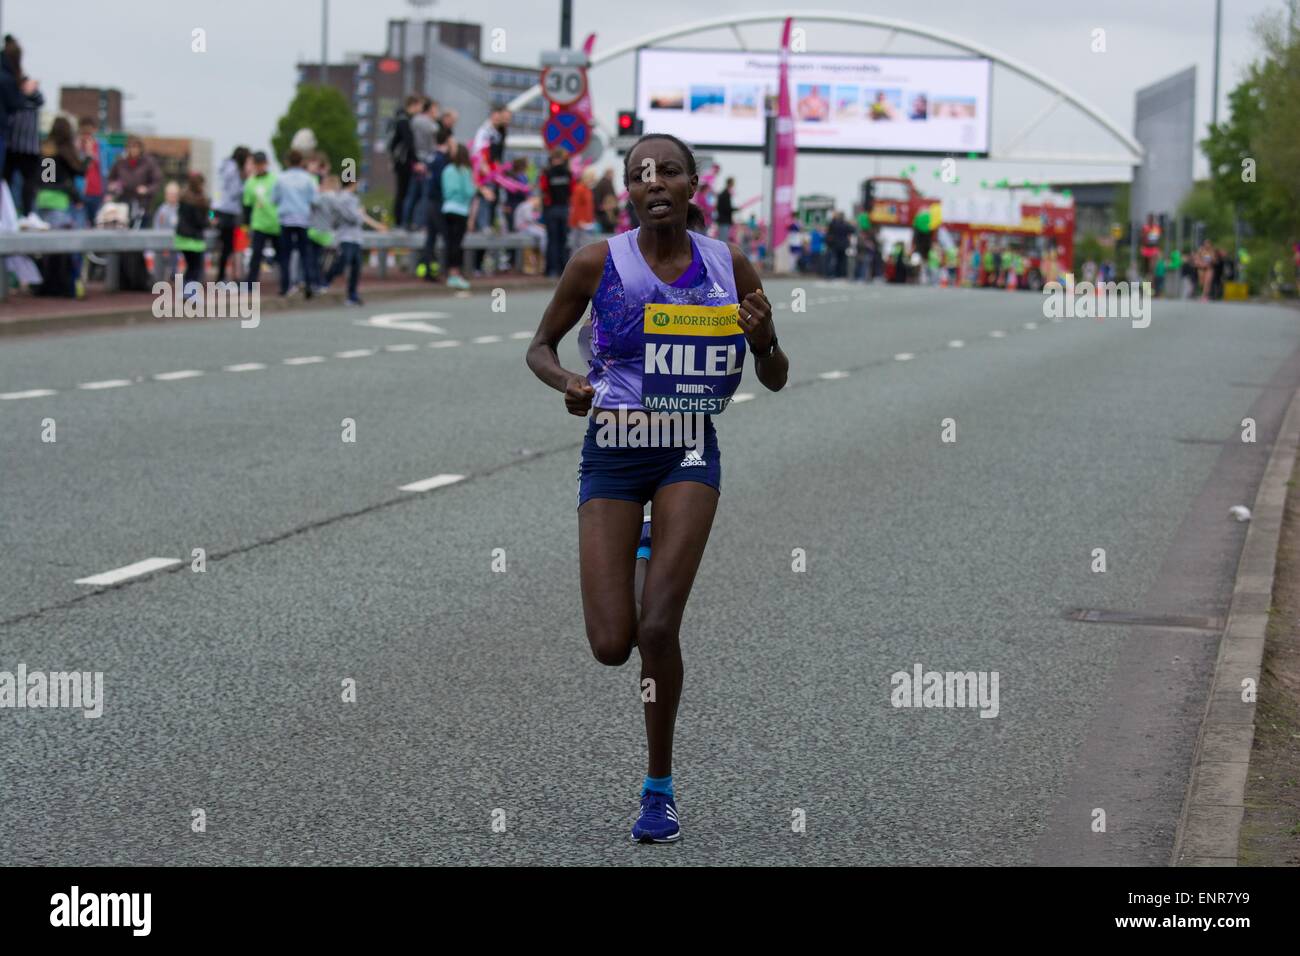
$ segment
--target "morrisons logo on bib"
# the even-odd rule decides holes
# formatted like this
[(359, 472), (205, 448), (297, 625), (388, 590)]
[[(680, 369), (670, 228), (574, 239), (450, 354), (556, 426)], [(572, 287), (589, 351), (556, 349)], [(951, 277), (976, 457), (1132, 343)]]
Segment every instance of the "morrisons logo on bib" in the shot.
[(646, 335), (697, 336), (717, 337), (743, 334), (737, 322), (738, 305), (713, 306), (654, 304), (645, 305), (643, 328)]

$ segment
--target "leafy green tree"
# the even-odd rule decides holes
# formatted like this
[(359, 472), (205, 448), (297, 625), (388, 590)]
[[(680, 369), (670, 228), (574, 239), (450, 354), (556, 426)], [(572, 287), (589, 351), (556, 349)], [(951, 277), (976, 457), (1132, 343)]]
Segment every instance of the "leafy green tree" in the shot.
[(1072, 269), (1078, 280), (1082, 279), (1084, 263), (1088, 261), (1099, 263), (1107, 258), (1107, 251), (1097, 236), (1089, 234), (1079, 237), (1074, 246)]
[(332, 171), (341, 172), (343, 160), (351, 159), (355, 164), (355, 175), (360, 179), (361, 145), (356, 133), (356, 119), (348, 102), (342, 93), (333, 87), (316, 85), (302, 85), (279, 122), (271, 141), (277, 159), (283, 164), (290, 148), (290, 143), (295, 133), (302, 128), (310, 128), (316, 137), (318, 149), (329, 155)]
[[(1208, 181), (1197, 181), (1178, 207), (1178, 216), (1205, 224), (1205, 236), (1216, 246), (1230, 248), (1234, 241), (1234, 220), (1232, 204), (1221, 196)], [(1190, 239), (1183, 244), (1190, 245)]]
[(1248, 69), (1244, 80), (1229, 95), (1231, 111), (1228, 120), (1212, 126), (1202, 146), (1211, 168), (1210, 184), (1214, 199), (1239, 215), (1253, 234), (1263, 239), (1286, 241), (1300, 234), (1300, 107), (1300, 42), (1276, 16), (1263, 18), (1255, 25), (1265, 56)]

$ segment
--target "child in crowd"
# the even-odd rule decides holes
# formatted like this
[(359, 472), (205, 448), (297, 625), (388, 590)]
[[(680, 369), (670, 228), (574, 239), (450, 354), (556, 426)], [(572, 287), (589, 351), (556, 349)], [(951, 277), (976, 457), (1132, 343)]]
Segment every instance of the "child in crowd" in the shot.
[(539, 249), (525, 248), (523, 259), (523, 272), (527, 275), (536, 275), (542, 272), (541, 263), (545, 261), (546, 229), (542, 221), (542, 211), (541, 196), (531, 195), (518, 204), (514, 212), (512, 227), (513, 231), (533, 236), (539, 240)]
[(271, 189), (270, 199), (277, 209), (282, 239), (280, 251), (283, 261), (280, 276), (280, 296), (288, 296), (290, 288), (290, 269), (293, 252), (298, 251), (302, 264), (305, 297), (311, 299), (318, 285), (316, 245), (308, 239), (307, 230), (310, 224), (312, 203), (319, 191), (315, 178), (303, 168), (303, 153), (291, 149), (286, 159), (286, 168), (276, 180)]
[[(181, 191), (179, 184), (174, 181), (168, 181), (164, 189), (164, 200), (154, 213), (153, 228), (176, 232), (179, 220), (179, 203)], [(178, 257), (175, 249), (171, 249), (159, 254), (155, 269), (155, 278), (168, 282), (176, 272)]]
[[(340, 181), (338, 177), (327, 172), (319, 179), (320, 191), (312, 201), (307, 236), (313, 247), (312, 251), (318, 264), (317, 274), (321, 276), (325, 272), (324, 266), (335, 243), (336, 200)], [(323, 291), (329, 280), (322, 280), (315, 291), (319, 292)]]
[(361, 265), (361, 253), (360, 242), (363, 226), (367, 225), (378, 231), (387, 231), (387, 226), (366, 214), (356, 193), (356, 180), (340, 184), (338, 177), (330, 176), (326, 180), (326, 188), (332, 190), (334, 219), (334, 226), (339, 244), (339, 252), (325, 280), (326, 286), (346, 268), (348, 272), (347, 285), (347, 303), (358, 306), (364, 304), (358, 295), (358, 284)]
[(260, 280), (260, 270), (265, 247), (269, 245), (274, 253), (282, 274), (282, 285), (287, 284), (286, 262), (279, 249), (281, 230), (277, 210), (271, 199), (271, 193), (276, 181), (276, 175), (270, 171), (266, 152), (258, 151), (251, 156), (252, 171), (245, 181), (243, 193), (243, 204), (250, 209), (249, 220), (252, 231), (250, 263), (247, 280), (254, 283)]
[(191, 172), (185, 190), (179, 195), (175, 247), (182, 252), (185, 262), (184, 277), (186, 298), (196, 295), (204, 279), (204, 260), (206, 249), (205, 232), (208, 226), (210, 203), (204, 191), (205, 179), (201, 173)]

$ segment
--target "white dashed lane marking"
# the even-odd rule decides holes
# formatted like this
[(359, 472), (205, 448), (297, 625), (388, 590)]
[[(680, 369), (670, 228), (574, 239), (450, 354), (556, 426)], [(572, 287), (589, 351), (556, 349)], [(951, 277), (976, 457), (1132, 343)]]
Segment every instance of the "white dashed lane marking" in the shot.
[(456, 483), (464, 479), (465, 475), (453, 474), (440, 474), (432, 477), (407, 484), (399, 487), (399, 490), (411, 492), (424, 492), (436, 488)]
[(154, 557), (98, 574), (78, 579), (73, 583), (97, 586), (105, 586), (115, 584), (128, 579), (148, 574), (181, 563), (180, 559)]
[[(496, 344), (508, 339), (517, 340), (532, 339), (533, 331), (520, 330), (506, 334), (484, 334), (469, 340), (473, 344)], [(108, 379), (81, 383), (76, 386), (78, 390), (95, 391), (126, 387), (134, 383), (128, 379)], [(36, 388), (0, 394), (0, 401), (46, 397), (58, 394), (56, 389)], [(153, 374), (152, 379), (161, 382), (176, 381), (204, 376), (205, 372), (197, 368)], [(461, 480), (462, 476), (440, 475), (402, 488), (415, 491), (428, 489)], [(358, 348), (333, 353), (334, 358), (347, 359), (373, 356), (380, 348)], [(324, 363), (328, 359), (319, 355), (283, 358), (282, 365), (294, 366)], [(258, 361), (223, 366), (223, 371), (238, 372), (265, 370), (267, 365)], [(464, 344), (461, 340), (444, 339), (427, 342), (430, 349), (454, 348)], [(405, 352), (420, 350), (414, 342), (382, 346), (386, 352)], [(848, 377), (849, 373), (840, 369), (818, 374), (821, 380), (835, 380)], [(442, 314), (408, 313), (382, 317), (409, 320), (418, 317), (442, 317)], [(825, 297), (808, 301), (813, 304), (851, 300), (851, 296)], [(895, 361), (904, 362), (914, 360), (915, 353), (900, 352), (893, 355)], [(732, 403), (743, 403), (756, 397), (751, 393), (740, 393), (732, 398)], [(962, 339), (953, 339), (947, 343), (948, 348), (959, 349), (966, 345)], [(1005, 338), (1008, 333), (1001, 329), (988, 332), (990, 338)], [(1030, 321), (1023, 324), (1025, 330), (1037, 330), (1039, 323)], [(430, 326), (417, 330), (442, 332), (438, 327)], [(787, 303), (776, 302), (774, 308), (789, 308)], [(1062, 323), (1063, 318), (1053, 317), (1051, 323)], [(409, 327), (393, 323), (392, 328)], [(410, 325), (427, 325), (420, 322), (411, 322)], [(373, 324), (369, 321), (358, 324)]]
[(198, 377), (205, 375), (202, 370), (189, 369), (170, 372), (160, 373), (153, 376), (154, 379), (160, 381), (173, 381)]
[(125, 379), (112, 379), (106, 380), (82, 383), (77, 386), (80, 390), (96, 390), (123, 387), (131, 385), (132, 381)]

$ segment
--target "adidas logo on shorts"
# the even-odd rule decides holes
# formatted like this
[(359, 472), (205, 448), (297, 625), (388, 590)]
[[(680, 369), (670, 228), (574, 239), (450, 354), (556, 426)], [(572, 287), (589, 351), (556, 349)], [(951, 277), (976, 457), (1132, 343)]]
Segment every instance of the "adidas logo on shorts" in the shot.
[(707, 465), (698, 451), (694, 450), (689, 450), (679, 467), (703, 467)]

